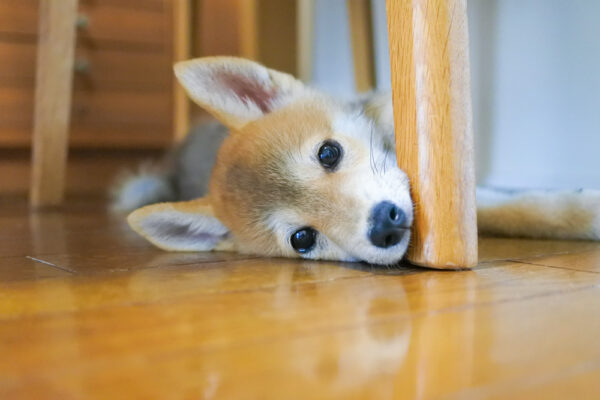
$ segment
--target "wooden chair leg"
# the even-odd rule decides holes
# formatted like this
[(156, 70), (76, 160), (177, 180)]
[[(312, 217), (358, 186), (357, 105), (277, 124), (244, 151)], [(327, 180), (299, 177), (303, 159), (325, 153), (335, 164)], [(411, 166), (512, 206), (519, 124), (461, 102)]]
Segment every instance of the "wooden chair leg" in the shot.
[(296, 13), (297, 21), (297, 72), (298, 78), (304, 82), (310, 82), (312, 78), (313, 45), (314, 33), (314, 16), (315, 0), (297, 0), (297, 9)]
[(242, 57), (257, 61), (271, 68), (292, 74), (297, 75), (298, 63), (297, 59), (298, 51), (298, 31), (297, 27), (299, 7), (296, 0), (238, 0), (239, 8), (239, 19), (240, 49), (239, 53)]
[(240, 56), (253, 60), (258, 60), (259, 56), (258, 29), (258, 0), (239, 0), (239, 12)]
[(66, 166), (70, 117), (76, 20), (77, 14), (77, 0), (39, 0), (39, 28), (35, 98), (31, 188), (30, 193), (30, 204), (35, 207), (56, 205), (62, 202), (64, 195)]
[[(174, 62), (186, 60), (191, 58), (192, 24), (192, 0), (177, 0), (172, 3), (173, 11), (173, 54)], [(183, 140), (189, 131), (190, 125), (191, 103), (183, 88), (173, 75), (173, 123), (174, 137), (175, 141), (179, 141)]]
[(397, 152), (399, 166), (406, 171), (411, 181), (415, 212), (412, 244), (408, 254), (409, 260), (420, 265), (438, 268), (462, 268), (475, 266), (477, 262), (477, 236), (471, 105), (466, 0), (387, 0), (387, 7)]
[(355, 87), (358, 92), (364, 92), (372, 90), (375, 86), (374, 52), (373, 41), (372, 18), (370, 0), (347, 0), (347, 6), (349, 21), (353, 59), (355, 82)]

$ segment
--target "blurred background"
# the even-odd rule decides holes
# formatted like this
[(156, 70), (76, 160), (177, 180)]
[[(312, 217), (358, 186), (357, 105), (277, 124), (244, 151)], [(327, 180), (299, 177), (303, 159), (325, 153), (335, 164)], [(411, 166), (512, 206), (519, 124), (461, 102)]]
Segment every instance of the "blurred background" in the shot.
[[(332, 94), (347, 97), (373, 86), (383, 91), (391, 87), (384, 0), (81, 0), (77, 29), (77, 42), (71, 115), (67, 195), (103, 194), (119, 170), (149, 158), (156, 158), (184, 135), (188, 119), (194, 123), (209, 117), (200, 110), (181, 105), (181, 93), (172, 77), (171, 64), (185, 53), (190, 56), (237, 55), (255, 59), (273, 68), (287, 71)], [(469, 0), (473, 108), (478, 182), (482, 184), (506, 187), (600, 188), (600, 104), (600, 2), (589, 0)], [(38, 0), (0, 0), (0, 195), (25, 195), (28, 191), (37, 34)], [(369, 37), (356, 52), (356, 23)]]
[[(468, 0), (474, 127), (476, 146), (477, 175), (479, 184), (507, 187), (575, 188), (579, 187), (600, 188), (600, 40), (600, 2), (592, 0)], [(350, 37), (345, 0), (317, 0), (315, 16), (314, 72), (313, 81), (315, 85), (335, 94), (352, 95), (354, 88)], [(372, 0), (372, 9), (377, 89), (384, 90), (390, 87), (385, 0)]]

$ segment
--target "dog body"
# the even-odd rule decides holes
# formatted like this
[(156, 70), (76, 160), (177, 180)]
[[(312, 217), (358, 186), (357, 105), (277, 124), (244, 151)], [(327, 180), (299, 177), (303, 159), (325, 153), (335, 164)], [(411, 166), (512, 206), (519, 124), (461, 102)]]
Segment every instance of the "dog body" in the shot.
[[(230, 250), (261, 255), (367, 262), (377, 264), (394, 264), (402, 258), (409, 244), (413, 210), (408, 178), (396, 163), (391, 95), (376, 94), (351, 101), (341, 101), (312, 90), (290, 76), (249, 61), (231, 58), (207, 58), (178, 63), (176, 74), (192, 99), (215, 116), (223, 125), (211, 124), (191, 133), (185, 143), (172, 156), (166, 168), (158, 173), (146, 173), (126, 182), (117, 193), (116, 207), (127, 210), (140, 207), (127, 218), (132, 228), (162, 249), (190, 251)], [(552, 192), (541, 191), (520, 193), (478, 189), (478, 226), (481, 233), (517, 236), (596, 240), (600, 238), (600, 191)]]

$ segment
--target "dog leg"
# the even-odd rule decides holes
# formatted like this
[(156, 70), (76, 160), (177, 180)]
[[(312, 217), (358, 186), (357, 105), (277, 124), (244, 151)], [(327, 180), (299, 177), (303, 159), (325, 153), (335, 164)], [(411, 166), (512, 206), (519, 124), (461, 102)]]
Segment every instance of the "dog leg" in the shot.
[(519, 237), (564, 239), (600, 240), (600, 190), (556, 191), (535, 190), (531, 191), (505, 191), (486, 188), (477, 188), (477, 206), (478, 228), (480, 233), (486, 235), (514, 236)]

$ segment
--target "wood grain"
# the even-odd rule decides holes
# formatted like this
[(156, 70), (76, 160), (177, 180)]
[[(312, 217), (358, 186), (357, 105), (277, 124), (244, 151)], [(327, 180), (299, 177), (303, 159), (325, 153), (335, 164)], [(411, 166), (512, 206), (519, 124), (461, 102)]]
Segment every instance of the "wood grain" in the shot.
[(358, 92), (366, 92), (375, 89), (375, 79), (373, 34), (371, 4), (369, 0), (347, 0), (347, 7), (353, 58), (353, 63), (355, 83), (355, 87)]
[(587, 251), (583, 251), (573, 254), (557, 253), (559, 254), (541, 256), (537, 258), (527, 260), (532, 264), (548, 266), (552, 267), (569, 269), (577, 271), (583, 271), (600, 273), (600, 249), (595, 246), (594, 247), (592, 242), (587, 242), (590, 246)]
[[(241, 36), (240, 29), (240, 0), (202, 0), (197, 3), (196, 11), (194, 14), (194, 25), (195, 35), (194, 39), (195, 56), (236, 55), (240, 55)], [(228, 29), (222, 29), (225, 25)]]
[[(69, 142), (72, 147), (82, 147), (91, 148), (98, 147), (109, 148), (114, 146), (128, 148), (165, 148), (172, 142), (171, 127), (172, 111), (170, 97), (170, 88), (162, 92), (158, 91), (104, 90), (100, 89), (75, 90), (72, 96), (70, 133)], [(28, 147), (30, 143), (34, 97), (31, 89), (23, 88), (6, 88), (0, 91), (0, 145), (7, 147)]]
[(297, 0), (296, 5), (297, 9), (296, 13), (297, 21), (297, 69), (298, 78), (306, 83), (310, 83), (312, 76), (312, 71), (314, 39), (315, 0)]
[[(180, 0), (173, 2), (173, 7), (172, 11), (173, 17), (173, 62), (183, 61), (192, 58), (192, 5), (191, 0)], [(190, 118), (191, 106), (190, 101), (184, 89), (173, 75), (172, 77), (173, 87), (173, 136), (176, 141), (182, 141), (188, 133), (190, 128)]]
[(297, 8), (296, 4), (297, 0), (257, 0), (257, 30), (258, 60), (270, 68), (285, 72), (297, 76), (297, 69), (298, 65), (297, 58), (298, 33), (297, 24)]
[(240, 56), (246, 58), (253, 60), (258, 60), (259, 53), (258, 30), (258, 4), (259, 0), (238, 0), (239, 30), (239, 46)]
[(408, 257), (413, 263), (436, 268), (461, 268), (474, 266), (477, 262), (477, 238), (470, 83), (466, 5), (466, 0), (429, 0), (401, 1), (387, 0), (387, 7), (397, 152), (399, 166), (406, 171), (410, 179), (415, 210), (415, 222)]
[[(80, 42), (92, 47), (128, 47), (133, 50), (160, 51), (170, 47), (170, 22), (166, 15), (170, 0), (80, 0), (79, 12), (87, 18), (88, 26), (77, 29)], [(37, 21), (38, 11), (41, 0), (0, 0), (0, 33), (15, 35), (23, 40), (37, 36), (38, 31)]]
[(75, 24), (78, 0), (66, 0), (58, 2), (51, 0), (41, 0), (39, 12), (40, 17), (35, 98), (32, 167), (30, 202), (33, 207), (50, 206), (60, 204), (64, 195), (68, 134), (70, 119), (72, 80), (75, 40)]
[[(600, 243), (552, 242), (556, 250), (537, 241), (513, 239), (482, 239), (482, 257), (489, 261), (471, 270), (443, 272), (404, 266), (380, 269), (368, 265), (297, 260), (252, 258), (226, 253), (173, 254), (156, 250), (129, 229), (122, 218), (105, 213), (105, 204), (87, 198), (67, 203), (63, 209), (40, 213), (30, 212), (25, 201), (0, 200), (0, 398), (181, 398), (250, 399), (525, 398), (593, 398), (597, 394), (600, 359), (599, 345), (600, 275), (592, 271), (598, 260), (584, 254), (600, 249)], [(552, 254), (555, 268), (530, 262)], [(524, 262), (491, 260), (521, 256)], [(582, 271), (570, 270), (574, 264)]]
[[(87, 65), (88, 69), (75, 68), (73, 83), (74, 96), (71, 104), (70, 147), (101, 148), (164, 148), (172, 143), (173, 131), (172, 17), (171, 8), (174, 3), (170, 0), (81, 0), (79, 12), (86, 16), (88, 24), (77, 28), (76, 66)], [(4, 148), (29, 148), (32, 141), (36, 52), (38, 31), (36, 18), (39, 7), (39, 0), (0, 0), (0, 56), (4, 61), (0, 66), (0, 146)]]
[(53, 266), (45, 262), (39, 261), (35, 258), (28, 258), (21, 256), (14, 257), (2, 257), (0, 265), (0, 282), (6, 283), (7, 282), (23, 281), (40, 280), (45, 278), (58, 277), (65, 277), (71, 275), (71, 273), (62, 269)]
[(270, 68), (296, 75), (297, 71), (297, 21), (297, 11), (296, 0), (238, 0), (238, 4), (240, 51), (239, 55), (262, 63)]
[[(125, 91), (129, 90), (170, 92), (172, 81), (172, 60), (164, 54), (153, 52), (133, 52), (125, 50), (98, 48), (91, 48), (87, 46), (77, 45), (75, 58), (76, 62), (87, 62), (90, 70), (81, 72), (76, 71), (74, 77), (74, 89)], [(3, 61), (0, 65), (0, 88), (8, 87), (33, 89), (35, 77), (36, 42), (0, 41), (0, 57)]]
[(583, 241), (549, 240), (534, 239), (520, 240), (512, 238), (504, 238), (482, 237), (479, 241), (479, 262), (503, 260), (538, 262), (535, 260), (551, 256), (556, 256), (563, 260), (563, 256), (572, 255), (578, 258), (580, 253), (588, 252), (598, 248), (598, 244), (590, 241)]
[[(124, 148), (126, 144), (108, 149), (92, 149), (70, 148), (67, 166), (67, 176), (66, 197), (94, 196), (99, 199), (103, 199), (107, 197), (110, 188), (115, 182), (116, 178), (125, 171), (134, 171), (142, 164), (147, 163), (151, 160), (161, 160), (164, 156), (163, 148), (150, 149), (139, 146), (140, 148), (133, 150)], [(11, 148), (0, 150), (0, 177), (2, 177), (2, 185), (0, 185), (0, 199), (4, 197), (11, 198), (17, 196), (25, 197), (29, 189), (29, 179), (31, 175), (31, 168), (30, 153), (26, 148), (20, 149)], [(0, 246), (0, 254), (6, 254), (7, 249)]]

